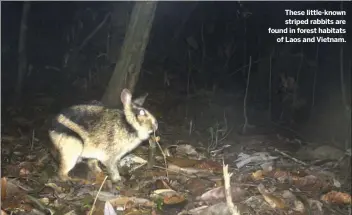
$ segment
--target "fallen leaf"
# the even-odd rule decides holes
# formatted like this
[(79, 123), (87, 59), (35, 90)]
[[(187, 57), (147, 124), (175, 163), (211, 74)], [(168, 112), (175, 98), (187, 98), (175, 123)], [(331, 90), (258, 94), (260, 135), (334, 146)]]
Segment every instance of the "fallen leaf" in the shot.
[(155, 185), (157, 189), (172, 189), (172, 188), (168, 183), (166, 180), (163, 180), (159, 179), (155, 181)]
[(283, 200), (280, 198), (271, 194), (262, 194), (263, 197), (268, 204), (273, 208), (278, 208), (282, 209), (286, 207), (284, 200)]
[(95, 174), (95, 180), (94, 184), (98, 185), (100, 186), (104, 181), (106, 177), (107, 176), (103, 173), (105, 172), (99, 172)]
[(163, 201), (163, 203), (169, 205), (178, 204), (185, 201), (186, 199), (184, 195), (175, 191), (171, 189), (157, 189), (159, 190), (154, 190), (152, 194), (151, 193), (151, 198), (155, 199), (153, 200), (162, 199)]
[(187, 199), (183, 196), (185, 195), (174, 195), (170, 197), (164, 197), (163, 201), (164, 203), (164, 204), (168, 205), (172, 205), (181, 203), (185, 201)]
[(347, 204), (351, 204), (351, 195), (347, 193), (345, 193), (334, 191), (330, 191), (330, 192), (326, 194), (321, 197), (321, 200), (326, 202), (329, 203), (337, 204), (342, 205)]
[(207, 180), (196, 178), (192, 178), (188, 180), (187, 179), (186, 186), (185, 184), (187, 190), (189, 190), (193, 195), (197, 196), (203, 194), (206, 189), (210, 187), (214, 187), (214, 182)]
[[(196, 200), (200, 201), (204, 201), (208, 202), (211, 201), (224, 200), (225, 198), (225, 194), (224, 187), (217, 187), (206, 192), (200, 196), (196, 198)], [(231, 186), (231, 194), (234, 202), (235, 201), (238, 201), (245, 195), (246, 191), (237, 186)]]
[(223, 169), (222, 165), (214, 161), (210, 160), (203, 160), (201, 161), (194, 166), (196, 168), (203, 169), (211, 171), (215, 173), (222, 173), (222, 169)]
[(264, 179), (264, 175), (263, 170), (257, 170), (257, 171), (252, 173), (252, 179), (255, 180), (260, 180)]
[(273, 208), (279, 208), (281, 209), (286, 208), (286, 205), (284, 200), (279, 197), (267, 192), (263, 184), (259, 184), (257, 187), (258, 190), (262, 195), (265, 201)]
[(2, 177), (1, 180), (1, 201), (4, 201), (6, 199), (7, 191), (7, 181), (6, 177)]

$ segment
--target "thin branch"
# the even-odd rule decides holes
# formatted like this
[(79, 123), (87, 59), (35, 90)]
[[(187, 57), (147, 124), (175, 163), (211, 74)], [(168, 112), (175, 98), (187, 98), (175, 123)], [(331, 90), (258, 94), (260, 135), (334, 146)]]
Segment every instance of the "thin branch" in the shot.
[(288, 158), (296, 162), (297, 163), (302, 164), (300, 165), (308, 166), (308, 164), (302, 161), (298, 160), (298, 159), (291, 156), (286, 153), (279, 150), (275, 148), (275, 151)]
[(89, 215), (92, 215), (94, 211), (96, 202), (99, 195), (105, 182), (108, 177), (109, 176), (106, 176), (103, 181), (99, 189), (95, 198), (91, 209), (89, 213)]
[(23, 84), (23, 80), (25, 75), (27, 71), (27, 61), (26, 50), (27, 28), (28, 28), (27, 24), (28, 20), (28, 16), (30, 9), (31, 5), (30, 2), (25, 2), (23, 5), (21, 22), (19, 38), (18, 55), (18, 73), (17, 82), (15, 90), (16, 97), (15, 98), (15, 103), (16, 101), (17, 103), (21, 96)]
[(80, 46), (79, 45), (78, 51), (82, 50), (83, 48), (88, 42), (102, 27), (106, 22), (108, 19), (110, 15), (110, 13), (106, 14), (106, 15), (100, 24), (86, 37)]
[(246, 133), (247, 126), (248, 128), (249, 126), (247, 112), (247, 101), (249, 85), (250, 80), (251, 66), (252, 62), (251, 64), (252, 59), (250, 55), (249, 62), (249, 66), (247, 80), (246, 90), (244, 100), (244, 114), (245, 122), (243, 126), (242, 132), (243, 134)]

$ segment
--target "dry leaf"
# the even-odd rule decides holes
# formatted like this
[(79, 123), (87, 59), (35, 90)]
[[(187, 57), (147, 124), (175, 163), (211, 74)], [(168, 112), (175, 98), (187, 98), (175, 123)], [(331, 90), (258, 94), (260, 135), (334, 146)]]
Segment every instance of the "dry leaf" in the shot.
[(340, 205), (347, 204), (351, 204), (351, 195), (347, 193), (345, 193), (334, 191), (330, 191), (330, 192), (326, 194), (321, 197), (321, 200), (327, 202), (327, 203), (340, 204)]
[(262, 193), (263, 197), (268, 204), (273, 208), (278, 208), (282, 209), (286, 207), (284, 200), (283, 200), (280, 198), (271, 194), (263, 194)]
[[(299, 172), (298, 173), (289, 171), (277, 170), (273, 170), (273, 171), (264, 173), (264, 176), (271, 177), (276, 179), (282, 183), (289, 182), (291, 182), (296, 186), (302, 190), (307, 191), (327, 190), (333, 186), (332, 184), (313, 175), (307, 175), (303, 173), (303, 174)], [(260, 175), (260, 172), (256, 173), (256, 174)], [(306, 175), (303, 178), (302, 175)], [(254, 177), (253, 174), (252, 177)]]
[[(225, 196), (224, 187), (217, 187), (206, 192), (199, 197), (196, 198), (196, 200), (201, 201), (205, 201), (207, 202), (212, 201), (221, 200), (225, 199)], [(237, 201), (241, 199), (245, 194), (245, 191), (239, 187), (237, 186), (231, 186), (231, 193), (233, 200), (233, 201)]]
[(282, 199), (268, 192), (265, 188), (263, 184), (259, 184), (257, 187), (258, 191), (260, 192), (267, 203), (273, 208), (278, 208), (282, 209), (286, 207), (285, 201)]
[(171, 205), (178, 204), (185, 201), (187, 199), (183, 196), (185, 195), (174, 195), (170, 197), (164, 197), (163, 199), (163, 203), (167, 205)]
[(257, 170), (256, 172), (252, 173), (252, 179), (255, 180), (262, 180), (264, 177), (264, 172), (261, 170)]
[(309, 175), (304, 177), (298, 178), (294, 178), (298, 180), (293, 180), (293, 184), (302, 190), (307, 191), (312, 191), (310, 190), (316, 191), (323, 190), (327, 190), (334, 186), (326, 181), (324, 181), (317, 177), (312, 175)]
[(187, 181), (185, 186), (187, 190), (191, 193), (196, 196), (198, 196), (204, 193), (205, 190), (210, 187), (214, 187), (214, 182), (207, 180), (196, 178), (192, 178), (188, 180)]
[(168, 183), (166, 180), (163, 180), (159, 179), (155, 181), (155, 184), (156, 188), (161, 189), (172, 189), (172, 188)]
[(171, 189), (160, 189), (153, 191), (153, 193), (151, 194), (151, 198), (156, 199), (162, 199), (164, 204), (172, 205), (174, 204), (178, 204), (185, 201), (186, 199), (184, 195), (175, 191)]
[(6, 199), (7, 189), (7, 181), (6, 177), (2, 177), (1, 180), (1, 201), (4, 201)]
[(210, 160), (203, 160), (201, 161), (194, 166), (196, 168), (207, 170), (211, 171), (215, 173), (222, 173), (222, 165), (214, 161)]
[(105, 179), (106, 175), (105, 176), (104, 172), (99, 172), (95, 174), (95, 179), (94, 184), (101, 186), (100, 185), (102, 184)]

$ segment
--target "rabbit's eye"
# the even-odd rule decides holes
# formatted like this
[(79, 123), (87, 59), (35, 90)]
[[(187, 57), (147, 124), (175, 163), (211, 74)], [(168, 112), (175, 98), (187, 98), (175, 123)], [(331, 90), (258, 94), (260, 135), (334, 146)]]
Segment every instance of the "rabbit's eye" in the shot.
[(140, 111), (139, 109), (139, 114), (140, 116), (144, 116), (146, 114), (144, 110), (142, 108)]

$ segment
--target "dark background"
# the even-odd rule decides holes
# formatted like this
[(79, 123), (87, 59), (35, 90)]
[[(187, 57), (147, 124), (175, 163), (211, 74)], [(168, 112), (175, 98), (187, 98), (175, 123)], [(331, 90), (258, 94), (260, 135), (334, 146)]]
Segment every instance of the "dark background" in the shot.
[[(137, 88), (136, 93), (150, 92), (150, 99), (147, 104), (165, 124), (175, 123), (171, 119), (193, 119), (205, 127), (210, 127), (202, 119), (208, 117), (210, 121), (222, 116), (225, 108), (235, 131), (243, 124), (243, 102), (246, 86), (250, 55), (252, 60), (250, 81), (248, 92), (248, 116), (251, 124), (267, 126), (272, 122), (287, 126), (296, 131), (304, 132), (312, 138), (338, 142), (339, 147), (343, 148), (350, 135), (350, 111), (345, 111), (350, 105), (351, 44), (348, 34), (344, 35), (348, 43), (282, 44), (276, 43), (276, 36), (268, 33), (268, 28), (285, 28), (284, 20), (288, 18), (284, 13), (285, 9), (299, 10), (314, 9), (340, 10), (341, 2), (159, 2), (157, 7), (150, 39)], [(113, 20), (110, 18), (99, 31), (83, 48), (75, 61), (74, 69), (67, 70), (64, 65), (64, 59), (73, 47), (82, 43), (103, 19), (107, 13), (112, 12), (114, 2), (32, 2), (28, 20), (27, 43), (28, 69), (24, 84), (24, 94), (20, 111), (11, 102), (17, 77), (18, 53), (18, 40), (23, 2), (2, 2), (1, 37), (2, 122), (3, 132), (7, 132), (15, 117), (22, 116), (33, 121), (35, 126), (40, 126), (53, 114), (70, 105), (101, 98), (116, 63), (106, 55)], [(287, 92), (282, 92), (280, 73), (296, 79), (299, 72), (297, 96), (305, 103), (297, 108), (292, 108), (292, 102), (282, 101)], [(341, 93), (340, 66), (340, 47), (344, 46), (343, 60), (347, 105), (343, 101)], [(347, 13), (345, 29), (350, 32), (350, 4), (344, 3), (344, 9)], [(133, 2), (118, 4), (130, 14)], [(218, 111), (208, 111), (210, 103), (217, 104)], [(187, 104), (187, 111), (172, 111), (178, 109)], [(269, 110), (269, 95), (271, 95), (271, 110)], [(270, 71), (272, 84), (269, 92)], [(121, 43), (111, 48), (119, 49)], [(269, 60), (272, 54), (271, 71)], [(313, 88), (315, 92), (313, 101)]]

